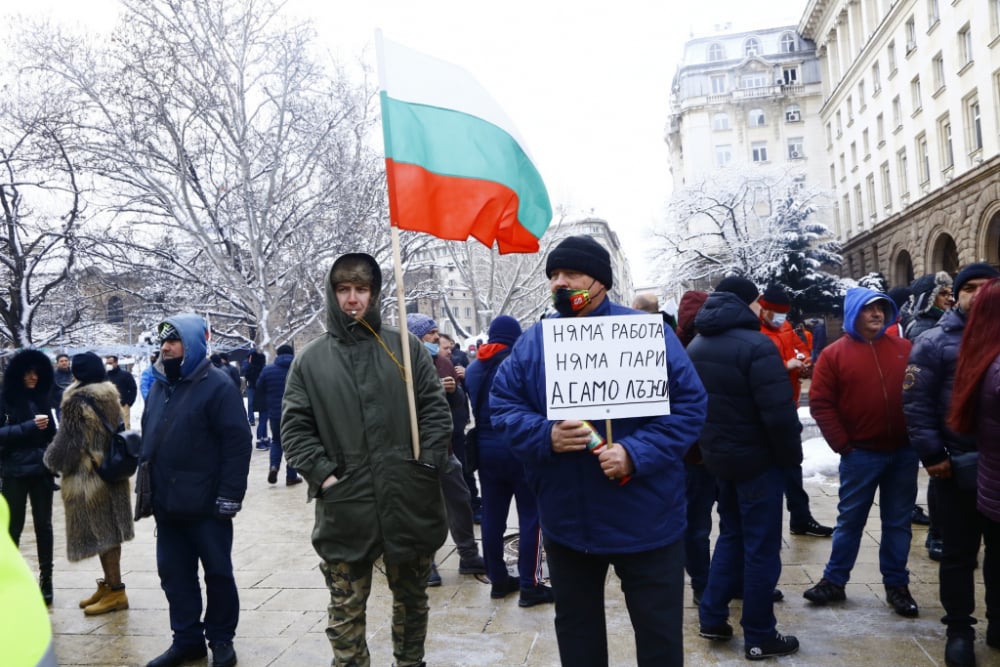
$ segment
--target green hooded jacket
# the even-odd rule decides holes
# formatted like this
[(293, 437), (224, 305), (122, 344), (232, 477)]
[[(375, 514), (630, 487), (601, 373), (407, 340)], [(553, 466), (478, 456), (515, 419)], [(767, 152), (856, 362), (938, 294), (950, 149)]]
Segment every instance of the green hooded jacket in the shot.
[[(413, 460), (406, 391), (398, 362), (402, 364), (401, 335), (396, 328), (382, 327), (379, 311), (381, 272), (373, 257), (360, 253), (341, 256), (332, 267), (326, 279), (326, 333), (308, 344), (292, 361), (282, 404), (281, 441), (289, 463), (308, 481), (310, 498), (316, 498), (315, 523), (312, 538), (314, 547), (324, 561), (373, 561), (381, 555), (388, 564), (434, 554), (447, 537), (447, 523), (439, 476), (448, 460), (447, 450), (452, 428), (451, 415), (435, 367), (416, 336), (409, 337), (421, 447), (420, 461)], [(363, 318), (380, 337), (386, 348), (365, 326), (338, 308), (333, 277), (360, 265), (371, 278), (371, 301)], [(338, 477), (337, 483), (321, 492), (321, 485), (332, 473)]]

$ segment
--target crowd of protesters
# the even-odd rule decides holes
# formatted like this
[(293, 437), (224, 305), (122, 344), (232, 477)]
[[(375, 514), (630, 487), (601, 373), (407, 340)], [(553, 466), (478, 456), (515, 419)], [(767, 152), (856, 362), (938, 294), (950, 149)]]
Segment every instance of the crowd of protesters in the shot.
[[(150, 466), (159, 576), (170, 607), (171, 645), (147, 667), (173, 667), (212, 652), (215, 667), (234, 666), (239, 603), (231, 556), (234, 517), (242, 509), (256, 425), (258, 448), (270, 451), (267, 481), (274, 484), (286, 456), (286, 486), (304, 483), (317, 506), (313, 541), (331, 596), (328, 631), (336, 665), (369, 665), (365, 613), (374, 565), (381, 560), (394, 597), (392, 644), (397, 666), (423, 666), (429, 603), (426, 588), (445, 584), (433, 560), (449, 529), (460, 552), (459, 574), (485, 576), (495, 600), (517, 592), (520, 607), (552, 603), (560, 659), (564, 665), (607, 665), (604, 588), (610, 566), (620, 578), (635, 636), (637, 665), (682, 665), (684, 572), (698, 608), (698, 634), (713, 642), (733, 639), (729, 603), (740, 598), (744, 657), (753, 661), (795, 653), (800, 641), (777, 630), (784, 506), (790, 535), (830, 539), (830, 559), (803, 595), (812, 607), (842, 603), (876, 493), (880, 508), (879, 564), (889, 608), (903, 617), (919, 616), (920, 606), (909, 590), (912, 523), (929, 523), (926, 555), (939, 562), (946, 666), (975, 666), (975, 578), (980, 568), (986, 591), (986, 644), (1000, 651), (1000, 591), (993, 552), (1000, 536), (1000, 302), (1000, 272), (984, 262), (922, 276), (906, 287), (864, 282), (845, 294), (841, 336), (820, 313), (802, 317), (794, 294), (778, 283), (758, 285), (741, 276), (724, 277), (710, 290), (684, 293), (676, 316), (662, 312), (653, 294), (638, 295), (631, 308), (610, 301), (615, 276), (608, 252), (589, 236), (573, 236), (555, 246), (545, 260), (555, 318), (662, 316), (670, 405), (667, 415), (613, 420), (615, 424), (548, 419), (543, 328), (500, 314), (481, 343), (465, 354), (426, 314), (408, 315), (409, 342), (381, 321), (381, 269), (369, 255), (351, 254), (338, 259), (328, 274), (326, 332), (298, 353), (284, 344), (270, 365), (263, 351), (253, 350), (240, 370), (222, 354), (208, 356), (206, 322), (192, 313), (167, 318), (157, 328), (160, 345), (138, 383), (116, 358), (22, 350), (9, 359), (0, 396), (0, 484), (10, 512), (9, 535), (17, 545), (30, 504), (38, 553), (38, 590), (45, 605), (53, 601), (53, 492), (62, 489), (69, 560), (99, 556), (103, 576), (80, 606), (87, 616), (128, 609), (122, 573), (122, 545), (134, 537), (130, 482), (106, 483), (96, 472), (110, 445), (109, 421), (128, 427), (137, 392), (144, 399), (142, 464)], [(802, 482), (800, 403), (805, 401), (824, 438), (840, 459), (836, 526), (815, 521)], [(516, 574), (508, 570), (502, 544), (511, 501), (516, 500), (520, 536)], [(929, 474), (926, 514), (916, 503), (919, 466)], [(713, 552), (709, 539), (715, 507), (721, 520)], [(199, 561), (206, 574), (207, 609), (197, 577)], [(415, 389), (414, 415), (408, 420), (407, 381)], [(481, 521), (482, 555), (473, 528)]]

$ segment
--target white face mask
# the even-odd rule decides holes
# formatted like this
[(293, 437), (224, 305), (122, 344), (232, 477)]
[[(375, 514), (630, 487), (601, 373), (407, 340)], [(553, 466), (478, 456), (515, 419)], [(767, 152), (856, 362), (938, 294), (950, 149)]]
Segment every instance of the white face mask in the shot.
[(787, 318), (787, 314), (781, 313), (775, 313), (773, 319), (773, 323), (777, 328), (783, 325)]

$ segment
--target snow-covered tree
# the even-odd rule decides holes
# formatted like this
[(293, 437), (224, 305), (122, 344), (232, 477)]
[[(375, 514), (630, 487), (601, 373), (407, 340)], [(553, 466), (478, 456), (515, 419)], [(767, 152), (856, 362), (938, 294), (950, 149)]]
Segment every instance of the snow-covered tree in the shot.
[(842, 263), (839, 248), (827, 227), (814, 219), (815, 212), (825, 199), (823, 191), (806, 189), (795, 175), (780, 168), (744, 170), (733, 168), (720, 170), (674, 195), (669, 203), (665, 220), (654, 232), (651, 256), (659, 258), (661, 283), (674, 287), (707, 287), (726, 275), (742, 275), (762, 286), (774, 281), (784, 284), (805, 302), (822, 301), (829, 295), (835, 297), (842, 293), (838, 279), (830, 272)]
[(20, 49), (27, 66), (62, 78), (84, 110), (76, 119), (85, 134), (86, 164), (106, 182), (104, 206), (114, 214), (110, 240), (102, 246), (105, 261), (132, 264), (148, 279), (149, 290), (167, 294), (170, 310), (192, 309), (210, 317), (216, 336), (271, 347), (313, 325), (325, 307), (323, 279), (335, 256), (360, 249), (384, 256), (389, 241), (382, 159), (371, 149), (370, 134), (376, 127), (375, 97), (368, 80), (354, 81), (339, 69), (324, 67), (316, 59), (315, 36), (308, 24), (289, 24), (275, 0), (123, 0), (123, 18), (106, 45), (52, 30), (29, 32)]
[(0, 96), (0, 211), (3, 227), (0, 237), (0, 344), (17, 347), (46, 345), (79, 322), (80, 302), (62, 298), (59, 291), (73, 268), (81, 243), (77, 235), (83, 219), (83, 188), (74, 150), (77, 138), (68, 120), (69, 108), (57, 91), (36, 85), (37, 81), (26, 78), (3, 81), (4, 96)]

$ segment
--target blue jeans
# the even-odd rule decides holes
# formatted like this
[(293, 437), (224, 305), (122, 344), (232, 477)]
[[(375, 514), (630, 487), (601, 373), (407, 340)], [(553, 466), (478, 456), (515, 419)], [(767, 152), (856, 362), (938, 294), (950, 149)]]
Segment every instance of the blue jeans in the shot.
[(716, 502), (718, 493), (715, 479), (703, 464), (686, 464), (687, 527), (685, 533), (685, 567), (690, 578), (692, 590), (700, 596), (706, 587), (711, 559), (710, 542), (710, 535), (712, 528), (712, 508)]
[(254, 405), (255, 387), (247, 383), (246, 390), (248, 419), (252, 425), (255, 419), (253, 405)]
[(604, 594), (609, 566), (613, 566), (621, 582), (621, 587), (635, 636), (637, 667), (678, 667), (683, 664), (682, 618), (683, 614), (683, 542), (679, 540), (667, 546), (642, 552), (613, 554), (582, 553), (545, 538), (545, 547), (555, 599), (555, 626), (561, 663), (578, 667), (608, 667), (608, 654)]
[(513, 455), (506, 442), (502, 444), (480, 444), (479, 472), (482, 494), (482, 520), (481, 529), (483, 553), (490, 581), (498, 585), (505, 582), (508, 572), (503, 555), (503, 538), (512, 498), (516, 498), (519, 532), (518, 570), (521, 589), (529, 589), (538, 585), (542, 576), (541, 537), (536, 500), (527, 483), (523, 466)]
[[(156, 517), (156, 543), (157, 567), (161, 583), (169, 605), (169, 615), (174, 645), (185, 651), (203, 645), (207, 637), (209, 642), (232, 641), (239, 620), (239, 596), (234, 576), (231, 556), (233, 536), (233, 520), (210, 518), (174, 520)], [(199, 560), (204, 571), (206, 604), (204, 618), (202, 622), (202, 593), (199, 581)]]
[[(281, 462), (283, 457), (283, 448), (280, 439), (280, 417), (275, 419), (270, 420), (270, 427), (273, 435), (271, 439), (269, 454), (270, 459), (269, 463), (271, 468), (280, 469)], [(297, 471), (290, 465), (286, 465), (286, 481), (297, 478)], [(264, 423), (264, 418), (261, 423)]]
[[(258, 411), (257, 433), (256, 434), (257, 440), (266, 440), (268, 437), (268, 433), (269, 411)], [(279, 432), (272, 425), (272, 431), (275, 435)], [(280, 424), (280, 414), (279, 418), (275, 421), (275, 425)]]
[(777, 467), (771, 467), (752, 479), (741, 481), (718, 480), (720, 532), (712, 559), (708, 580), (699, 608), (699, 620), (703, 627), (719, 626), (728, 620), (730, 601), (742, 593), (743, 600), (741, 624), (744, 630), (745, 644), (751, 645), (774, 637), (776, 625), (772, 595), (781, 573), (782, 503), (784, 488), (784, 471)]
[(831, 555), (823, 576), (835, 585), (844, 586), (848, 581), (859, 551), (862, 536), (875, 495), (878, 489), (882, 533), (879, 554), (879, 562), (884, 584), (888, 586), (904, 586), (909, 584), (909, 573), (906, 566), (911, 542), (911, 515), (916, 498), (918, 458), (914, 449), (908, 446), (892, 452), (873, 451), (858, 449), (842, 456), (839, 467), (840, 482), (837, 524), (833, 535)]

